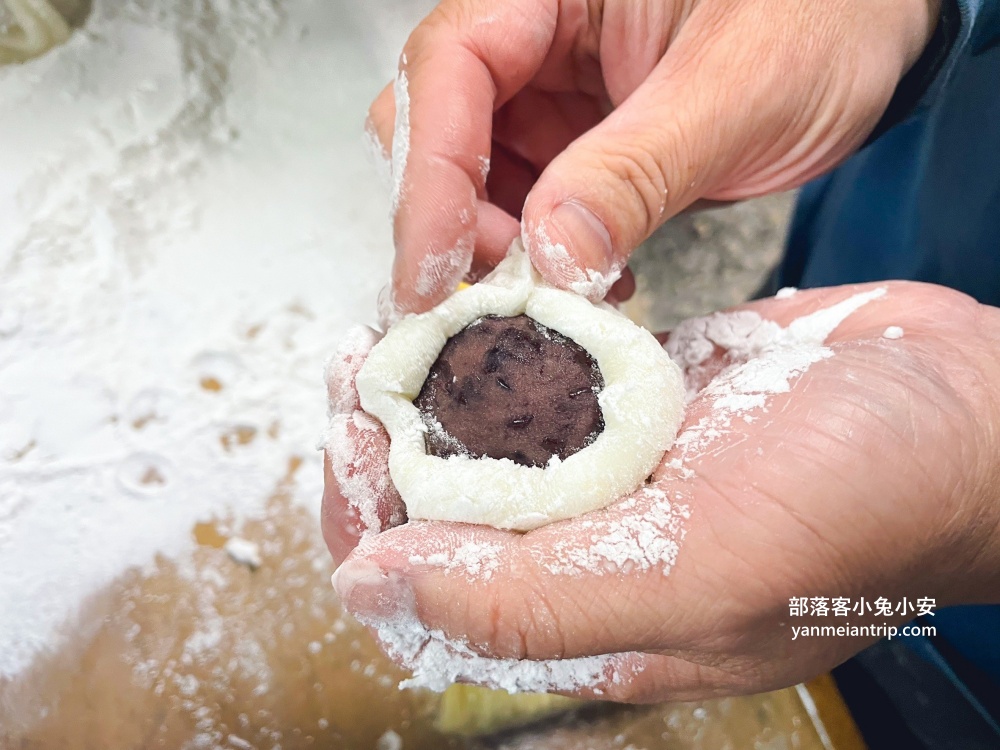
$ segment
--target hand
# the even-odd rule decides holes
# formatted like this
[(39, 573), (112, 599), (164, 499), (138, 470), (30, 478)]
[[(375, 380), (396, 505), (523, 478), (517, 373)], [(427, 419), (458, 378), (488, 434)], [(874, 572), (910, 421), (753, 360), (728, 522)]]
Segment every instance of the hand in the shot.
[[(417, 521), (389, 528), (403, 518), (385, 468), (386, 437), (360, 412), (353, 412), (371, 431), (363, 441), (335, 440), (329, 445), (337, 472), (328, 472), (322, 522), (332, 554), (342, 564), (335, 581), (346, 608), (371, 625), (417, 619), (427, 636), (456, 643), (467, 652), (508, 659), (561, 659), (600, 654), (629, 654), (617, 665), (618, 679), (570, 689), (570, 693), (633, 702), (699, 698), (771, 689), (805, 680), (841, 662), (877, 638), (792, 638), (791, 625), (897, 624), (912, 617), (789, 618), (790, 597), (935, 598), (936, 606), (991, 601), (1000, 596), (997, 483), (1000, 478), (1000, 405), (995, 390), (1000, 378), (1000, 312), (942, 287), (893, 281), (885, 294), (849, 314), (825, 340), (831, 356), (822, 355), (821, 340), (803, 344), (803, 317), (875, 288), (874, 284), (801, 292), (786, 300), (768, 299), (677, 328), (667, 346), (684, 363), (689, 386), (701, 389), (688, 406), (680, 437), (656, 474), (654, 483), (609, 508), (521, 535), (483, 527)], [(359, 497), (377, 527), (351, 552), (363, 526), (345, 498), (357, 489), (346, 477), (369, 476)], [(805, 368), (785, 392), (765, 395), (755, 383), (760, 377)], [(349, 374), (334, 382), (342, 412), (358, 408)], [(718, 399), (742, 381), (745, 409), (726, 413)], [(797, 349), (781, 347), (770, 320), (801, 340)], [(773, 343), (754, 348), (744, 334), (755, 328)], [(899, 341), (881, 337), (894, 324), (906, 331)], [(397, 651), (395, 655), (412, 669), (414, 656)]]
[(496, 263), (519, 233), (538, 270), (549, 282), (600, 299), (622, 271), (631, 251), (662, 222), (699, 200), (730, 201), (795, 187), (840, 163), (860, 145), (879, 120), (900, 78), (918, 57), (935, 26), (940, 0), (824, 0), (510, 0), (446, 0), (411, 34), (402, 54), (397, 82), (384, 90), (371, 106), (369, 126), (393, 161), (395, 261), (392, 294), (384, 301), (383, 317), (427, 310), (449, 294), (472, 266), (474, 275)]

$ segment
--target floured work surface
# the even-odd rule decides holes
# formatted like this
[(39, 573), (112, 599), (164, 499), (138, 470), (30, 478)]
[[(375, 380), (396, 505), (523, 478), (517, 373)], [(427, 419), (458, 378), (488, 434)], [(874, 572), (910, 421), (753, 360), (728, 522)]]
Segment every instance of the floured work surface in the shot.
[(369, 634), (341, 612), (328, 582), (331, 566), (311, 514), (288, 503), (298, 464), (291, 462), (287, 478), (268, 505), (268, 519), (247, 523), (241, 531), (248, 540), (262, 540), (260, 568), (252, 570), (223, 551), (228, 533), (225, 521), (200, 524), (191, 531), (200, 541), (192, 560), (169, 561), (161, 558), (149, 574), (128, 573), (90, 601), (64, 649), (38, 660), (21, 678), (0, 687), (0, 747), (105, 749), (174, 748), (335, 748), (339, 750), (438, 750), (444, 748), (647, 748), (797, 747), (801, 750), (850, 750), (862, 746), (837, 694), (825, 685), (813, 694), (833, 744), (824, 744), (795, 689), (748, 697), (663, 706), (627, 708), (598, 704), (517, 732), (476, 740), (440, 736), (433, 727), (439, 695), (421, 691), (399, 691), (396, 684), (405, 676), (382, 656)]

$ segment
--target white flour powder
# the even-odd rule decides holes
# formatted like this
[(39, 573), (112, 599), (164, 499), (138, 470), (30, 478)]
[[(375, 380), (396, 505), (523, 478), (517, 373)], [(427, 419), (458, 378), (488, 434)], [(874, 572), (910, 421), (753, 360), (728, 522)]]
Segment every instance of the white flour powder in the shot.
[(390, 78), (407, 32), (430, 4), (386, 2), (377, 7), (310, 0), (95, 0), (86, 27), (62, 46), (25, 65), (0, 68), (0, 449), (0, 678), (19, 672), (41, 650), (50, 647), (81, 601), (131, 566), (150, 562), (156, 552), (182, 553), (190, 547), (193, 523), (214, 516), (258, 514), (294, 455), (302, 459), (294, 497), (313, 508), (319, 503), (322, 472), (313, 444), (324, 426), (321, 368), (326, 354), (352, 321), (374, 317), (373, 302), (392, 261), (386, 197), (364, 153), (361, 131), (368, 102)]
[(897, 340), (902, 338), (904, 334), (904, 330), (898, 326), (888, 326), (882, 334), (882, 338), (893, 340)]
[[(826, 338), (852, 313), (865, 304), (884, 295), (886, 288), (880, 287), (868, 292), (856, 294), (832, 306), (795, 320), (786, 329), (750, 311), (719, 313), (686, 321), (677, 327), (667, 345), (668, 351), (685, 372), (689, 400), (699, 395), (710, 397), (713, 408), (712, 413), (681, 433), (676, 442), (679, 462), (712, 449), (715, 441), (724, 436), (736, 417), (751, 421), (765, 408), (771, 395), (790, 392), (792, 382), (816, 362), (833, 356), (834, 351), (825, 345)], [(715, 353), (720, 354), (726, 367), (720, 372), (713, 372), (711, 362)]]
[(440, 692), (456, 682), (470, 682), (513, 693), (569, 691), (620, 681), (623, 677), (620, 668), (628, 657), (617, 655), (597, 656), (557, 660), (524, 660), (487, 658), (476, 653), (465, 644), (446, 638), (442, 632), (425, 628), (414, 616), (403, 615), (388, 622), (368, 622), (375, 629), (382, 645), (393, 659), (413, 673), (412, 677), (400, 683), (400, 689), (424, 688)]
[[(43, 58), (0, 70), (0, 474), (0, 678), (16, 673), (53, 641), (82, 600), (131, 566), (148, 563), (156, 552), (182, 553), (190, 547), (193, 522), (217, 515), (258, 513), (294, 455), (304, 460), (294, 495), (312, 507), (319, 500), (322, 471), (312, 445), (323, 424), (320, 370), (324, 356), (350, 323), (367, 314), (389, 268), (391, 243), (382, 192), (360, 145), (363, 112), (386, 79), (406, 33), (424, 9), (391, 3), (379, 8), (307, 1), (96, 0), (86, 29)], [(680, 328), (670, 351), (701, 386), (708, 357), (718, 347), (731, 352), (731, 367), (709, 386), (716, 412), (681, 436), (681, 456), (708, 449), (734, 417), (750, 417), (814, 362), (832, 355), (822, 341), (871, 292), (783, 328), (739, 313), (701, 319)], [(379, 627), (388, 646), (415, 671), (414, 683), (435, 686), (466, 677), (515, 690), (580, 687), (618, 675), (616, 657), (525, 663), (485, 659), (410, 620)], [(555, 570), (616, 572), (658, 566), (667, 573), (677, 554), (688, 507), (652, 489), (636, 499), (636, 515), (594, 530), (588, 548), (556, 549), (549, 563)], [(490, 578), (499, 566), (495, 547), (468, 544), (452, 552), (427, 550), (420, 560), (458, 574)], [(406, 77), (397, 82), (397, 135), (408, 129)], [(392, 154), (398, 184), (407, 158), (408, 138), (397, 137)], [(572, 279), (585, 292), (607, 289), (620, 268), (607, 277)]]
[(404, 187), (404, 179), (410, 145), (409, 103), (408, 82), (406, 71), (406, 58), (403, 54), (400, 59), (399, 68), (393, 87), (395, 106), (395, 119), (391, 158), (392, 193), (391, 198), (391, 216), (394, 217), (403, 197)]
[(428, 552), (423, 555), (410, 555), (409, 560), (411, 565), (443, 568), (447, 572), (457, 571), (469, 577), (489, 581), (500, 566), (500, 555), (502, 548), (495, 543), (468, 541), (454, 550), (434, 552)]
[(613, 518), (584, 521), (586, 544), (577, 539), (556, 542), (549, 553), (539, 561), (550, 572), (563, 575), (595, 574), (600, 575), (626, 575), (657, 569), (667, 576), (675, 563), (686, 531), (685, 524), (692, 511), (679, 494), (672, 503), (663, 489), (653, 486), (641, 490), (615, 508)]
[(522, 219), (521, 234), (527, 246), (536, 250), (550, 261), (551, 281), (567, 287), (574, 292), (591, 300), (602, 300), (614, 284), (621, 276), (624, 266), (616, 261), (606, 274), (591, 270), (584, 272), (573, 262), (569, 253), (565, 246), (552, 240), (546, 228), (544, 221), (536, 226), (528, 224)]

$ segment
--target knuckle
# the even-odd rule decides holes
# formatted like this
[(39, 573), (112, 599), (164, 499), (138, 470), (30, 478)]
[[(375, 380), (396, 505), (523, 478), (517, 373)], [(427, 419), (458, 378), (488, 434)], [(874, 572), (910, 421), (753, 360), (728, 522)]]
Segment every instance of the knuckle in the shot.
[(434, 39), (436, 35), (435, 25), (432, 14), (415, 27), (408, 37), (403, 47), (400, 62), (410, 66), (419, 65), (430, 53), (434, 46)]
[(466, 3), (455, 1), (441, 3), (414, 28), (404, 45), (403, 52), (408, 65), (417, 65), (433, 53), (443, 37), (451, 34), (466, 23), (469, 11), (464, 7)]
[(620, 188), (624, 191), (623, 202), (636, 208), (639, 214), (630, 218), (644, 228), (644, 233), (648, 234), (662, 222), (668, 197), (672, 192), (669, 177), (670, 172), (665, 157), (658, 154), (662, 151), (660, 145), (645, 143), (637, 139), (623, 139), (616, 144), (616, 151), (604, 158), (602, 167), (621, 177)]

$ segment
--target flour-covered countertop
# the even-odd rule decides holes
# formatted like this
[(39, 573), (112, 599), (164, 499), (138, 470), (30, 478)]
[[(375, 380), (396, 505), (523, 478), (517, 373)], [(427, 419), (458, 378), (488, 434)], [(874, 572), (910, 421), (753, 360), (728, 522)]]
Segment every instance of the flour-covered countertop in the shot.
[(391, 75), (407, 30), (430, 4), (426, 2), (332, 3), (321, 0), (210, 0), (95, 0), (89, 18), (65, 45), (26, 65), (0, 67), (0, 601), (0, 679), (21, 671), (40, 650), (55, 646), (55, 634), (85, 599), (131, 565), (149, 564), (157, 553), (182, 554), (192, 543), (191, 528), (200, 518), (258, 515), (295, 454), (304, 461), (294, 490), (296, 501), (317, 508), (321, 490), (321, 455), (313, 450), (326, 421), (321, 366), (341, 333), (353, 322), (373, 320), (376, 293), (386, 280), (391, 257), (387, 194), (363, 146), (363, 121), (368, 102)]

